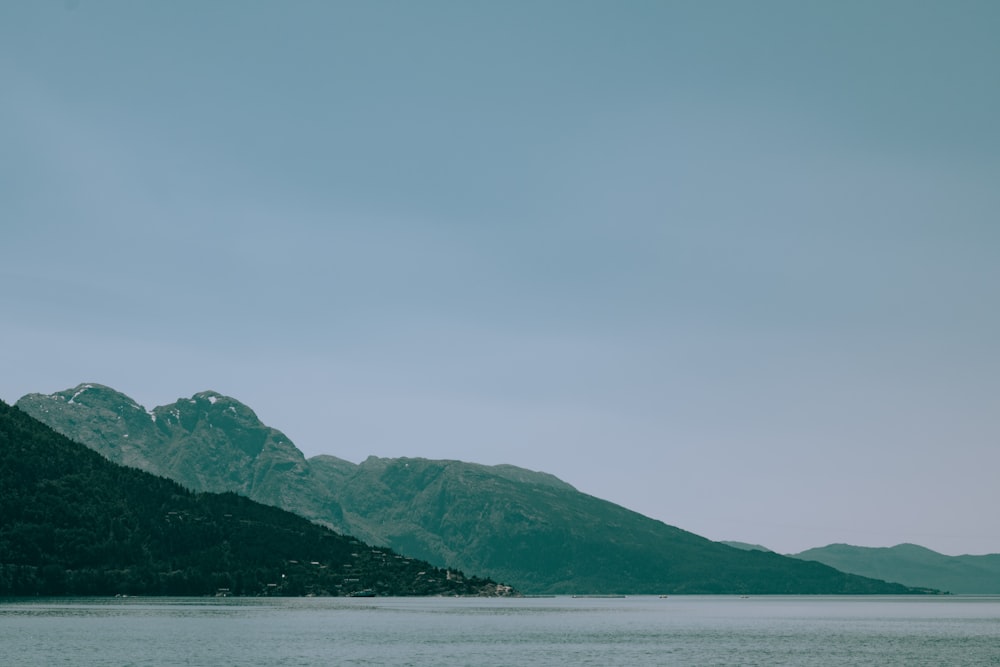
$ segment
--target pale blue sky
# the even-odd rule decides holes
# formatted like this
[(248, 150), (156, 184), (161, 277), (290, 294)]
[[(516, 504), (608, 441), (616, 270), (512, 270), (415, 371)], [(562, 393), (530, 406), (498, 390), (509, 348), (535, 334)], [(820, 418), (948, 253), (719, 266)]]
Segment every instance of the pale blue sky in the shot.
[(838, 541), (879, 547), (909, 540), (948, 553), (1000, 552), (1000, 145), (1000, 4), (993, 2), (555, 2), (117, 2), (12, 0), (0, 4), (0, 309), (0, 397), (11, 403), (29, 392), (55, 392), (88, 380), (111, 385), (150, 408), (211, 388), (242, 400), (310, 455), (328, 453), (357, 462), (371, 454), (510, 463), (555, 474), (585, 491), (711, 538), (759, 542), (786, 553)]

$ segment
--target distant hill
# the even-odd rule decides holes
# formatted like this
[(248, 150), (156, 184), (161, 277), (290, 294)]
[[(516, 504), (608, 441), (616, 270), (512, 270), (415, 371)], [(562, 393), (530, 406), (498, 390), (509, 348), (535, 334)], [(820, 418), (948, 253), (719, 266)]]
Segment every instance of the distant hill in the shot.
[(911, 586), (928, 587), (957, 594), (1000, 594), (1000, 554), (948, 556), (914, 544), (902, 544), (892, 547), (880, 548), (862, 547), (843, 544), (833, 544), (793, 554), (795, 558), (823, 563), (840, 570), (874, 578), (889, 579)]
[(511, 466), (486, 466), (456, 461), (370, 458), (358, 465), (328, 455), (306, 459), (282, 433), (259, 422), (252, 410), (234, 399), (207, 391), (148, 412), (123, 393), (90, 383), (50, 395), (30, 394), (17, 405), (43, 422), (113, 459), (170, 477), (195, 490), (231, 490), (295, 512), (362, 539), (441, 566), (450, 566), (510, 583), (527, 593), (914, 593), (902, 585), (846, 574), (819, 563), (808, 563), (769, 552), (736, 550), (586, 494), (552, 476)]
[(384, 549), (376, 549), (290, 513), (231, 493), (194, 493), (169, 480), (116, 464), (57, 433), (21, 411), (0, 401), (0, 596), (39, 595), (207, 595), (214, 594), (257, 595), (350, 594), (360, 592), (385, 595), (468, 594), (494, 595), (505, 590), (492, 582), (442, 570)]

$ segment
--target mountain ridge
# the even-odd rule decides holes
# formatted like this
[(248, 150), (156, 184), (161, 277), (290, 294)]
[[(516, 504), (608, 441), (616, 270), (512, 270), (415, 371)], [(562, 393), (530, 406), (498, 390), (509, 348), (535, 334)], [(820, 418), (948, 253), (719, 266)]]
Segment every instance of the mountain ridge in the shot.
[[(214, 492), (235, 491), (259, 501), (291, 510), (315, 520), (338, 515), (338, 509), (328, 502), (320, 509), (309, 501), (316, 496), (308, 464), (303, 454), (282, 432), (263, 424), (252, 409), (236, 399), (208, 390), (147, 410), (125, 394), (105, 385), (89, 382), (54, 394), (29, 394), (17, 401), (17, 407), (75, 440), (97, 451), (110, 460), (175, 480), (193, 490)], [(188, 446), (197, 441), (200, 451), (192, 452)], [(341, 528), (335, 521), (324, 520), (330, 527)]]
[(842, 573), (832, 568), (771, 553), (740, 551), (578, 491), (555, 476), (509, 465), (495, 466), (418, 458), (387, 459), (371, 456), (357, 465), (327, 454), (308, 459), (279, 431), (261, 423), (247, 406), (215, 392), (204, 392), (146, 412), (134, 400), (105, 386), (88, 383), (60, 393), (26, 395), (16, 405), (69, 437), (81, 431), (84, 443), (108, 457), (148, 457), (141, 463), (199, 491), (224, 488), (294, 512), (374, 544), (383, 544), (410, 556), (507, 581), (527, 593), (915, 593), (905, 586)]

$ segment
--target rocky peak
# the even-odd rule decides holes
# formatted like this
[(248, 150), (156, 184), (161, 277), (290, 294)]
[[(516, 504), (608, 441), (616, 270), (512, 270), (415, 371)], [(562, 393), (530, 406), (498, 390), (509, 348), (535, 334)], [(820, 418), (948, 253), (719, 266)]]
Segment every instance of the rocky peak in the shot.
[(154, 413), (158, 421), (173, 429), (178, 427), (184, 433), (197, 434), (204, 443), (212, 448), (220, 448), (252, 458), (259, 457), (268, 443), (284, 444), (288, 442), (284, 435), (262, 423), (252, 409), (235, 399), (209, 390), (194, 394), (191, 398), (179, 399), (173, 404), (156, 408)]
[[(307, 483), (307, 465), (303, 455), (284, 434), (262, 423), (252, 409), (235, 399), (211, 390), (201, 391), (188, 398), (180, 398), (171, 404), (157, 407), (148, 412), (129, 397), (104, 385), (86, 383), (54, 394), (31, 394), (18, 401), (18, 407), (62, 433), (96, 450), (111, 460), (172, 478), (197, 491), (236, 491), (270, 504), (279, 504), (286, 487)], [(288, 475), (296, 479), (286, 484)]]
[(17, 401), (17, 407), (31, 416), (44, 422), (56, 430), (94, 449), (113, 461), (159, 474), (163, 474), (154, 463), (149, 460), (144, 451), (148, 440), (155, 438), (153, 419), (145, 409), (128, 396), (109, 387), (96, 383), (84, 383), (72, 388), (50, 394), (29, 394)]
[(31, 394), (23, 400), (32, 397), (42, 398), (71, 405), (78, 405), (93, 408), (104, 408), (115, 412), (132, 411), (146, 412), (143, 408), (130, 397), (107, 386), (96, 383), (82, 383), (73, 388), (47, 395)]

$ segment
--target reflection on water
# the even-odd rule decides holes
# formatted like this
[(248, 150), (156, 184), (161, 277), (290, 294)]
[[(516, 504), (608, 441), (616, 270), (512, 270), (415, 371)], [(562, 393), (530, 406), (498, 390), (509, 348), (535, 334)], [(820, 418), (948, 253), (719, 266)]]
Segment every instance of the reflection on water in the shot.
[(310, 599), (179, 598), (73, 599), (6, 600), (0, 603), (0, 639), (5, 663), (30, 667), (56, 665), (353, 665), (661, 665), (665, 664), (820, 665), (1000, 665), (1000, 597), (756, 597), (748, 599), (708, 596), (673, 596), (668, 599), (641, 596), (621, 599), (314, 598)]

